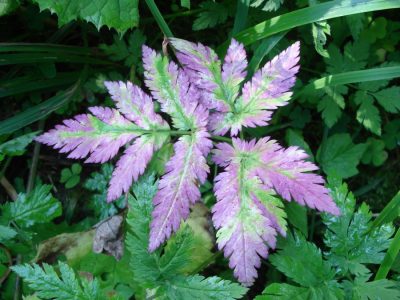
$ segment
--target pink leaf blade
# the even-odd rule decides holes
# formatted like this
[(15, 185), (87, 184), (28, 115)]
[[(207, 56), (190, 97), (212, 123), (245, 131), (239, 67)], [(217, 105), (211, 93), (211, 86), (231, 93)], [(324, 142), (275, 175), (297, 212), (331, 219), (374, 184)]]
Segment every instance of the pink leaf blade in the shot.
[[(195, 86), (190, 81), (186, 73), (177, 66), (174, 62), (170, 62), (164, 57), (144, 45), (143, 50), (145, 74), (146, 79), (145, 82), (149, 89), (151, 90), (152, 96), (160, 102), (162, 111), (171, 115), (174, 127), (183, 130), (195, 129), (207, 125), (208, 111), (204, 111), (202, 115), (196, 115), (196, 113), (200, 113), (201, 109), (197, 109), (199, 105), (200, 96), (201, 94)], [(197, 123), (201, 120), (201, 124)]]
[(149, 250), (153, 251), (163, 243), (174, 232), (179, 228), (181, 221), (186, 219), (190, 212), (190, 206), (200, 200), (199, 184), (206, 180), (209, 169), (205, 157), (210, 150), (212, 146), (208, 133), (200, 131), (193, 135), (183, 136), (175, 143), (174, 147), (175, 153), (166, 166), (166, 173), (161, 179), (159, 183), (159, 189), (153, 201), (154, 204), (153, 217), (151, 224)]
[(107, 201), (110, 202), (119, 198), (124, 193), (128, 192), (133, 182), (137, 180), (139, 176), (143, 174), (154, 153), (158, 147), (154, 145), (154, 141), (148, 140), (148, 137), (141, 137), (135, 140), (134, 144), (127, 148), (118, 162), (110, 180), (107, 196)]
[(243, 285), (248, 286), (252, 285), (257, 275), (257, 269), (261, 263), (261, 258), (266, 258), (268, 255), (269, 248), (274, 248), (276, 243), (276, 232), (267, 216), (265, 216), (256, 203), (248, 196), (247, 189), (255, 186), (254, 183), (249, 181), (247, 177), (245, 182), (239, 174), (241, 167), (232, 162), (224, 171), (216, 177), (214, 189), (217, 201), (213, 208), (213, 220), (214, 226), (218, 229), (217, 234), (217, 241), (219, 249), (223, 250), (225, 255), (229, 260), (229, 266), (234, 270), (234, 274)]
[(62, 153), (69, 153), (68, 158), (80, 159), (87, 157), (86, 162), (90, 163), (97, 162), (104, 163), (116, 155), (120, 147), (121, 147), (141, 134), (137, 126), (126, 119), (114, 109), (98, 107), (93, 107), (89, 109), (93, 114), (79, 115), (72, 119), (65, 120), (64, 124), (60, 125), (38, 137), (36, 140), (57, 149)]
[(252, 79), (243, 87), (243, 101), (246, 105), (253, 101), (264, 109), (275, 109), (280, 106), (288, 104), (285, 100), (279, 99), (294, 86), (295, 80), (295, 76), (299, 69), (298, 63), (299, 59), (300, 43), (296, 42), (285, 50), (276, 56), (254, 75)]
[(210, 48), (199, 43), (197, 44), (186, 41), (181, 39), (171, 38), (170, 41), (174, 48), (177, 50), (176, 55), (180, 63), (185, 67), (185, 71), (194, 85), (203, 91), (201, 96), (200, 103), (210, 109), (214, 109), (225, 112), (229, 110), (229, 102), (233, 100), (225, 97), (223, 91), (224, 87), (222, 82), (221, 63), (216, 53)]
[(240, 43), (233, 39), (232, 39), (226, 55), (224, 61), (222, 68), (222, 79), (224, 83), (228, 86), (230, 90), (233, 94), (232, 98), (236, 99), (238, 96), (241, 83), (243, 82), (246, 76), (247, 62), (247, 58), (245, 50), (243, 44)]
[(149, 129), (156, 124), (164, 127), (168, 126), (166, 124), (159, 115), (155, 113), (153, 100), (137, 86), (129, 82), (125, 83), (120, 81), (116, 82), (107, 81), (104, 83), (107, 88), (119, 111), (127, 118), (142, 128)]
[(311, 208), (337, 215), (339, 214), (339, 210), (329, 195), (329, 191), (324, 185), (325, 181), (321, 176), (310, 172), (317, 170), (317, 166), (310, 162), (305, 160), (308, 156), (304, 151), (294, 147), (290, 147), (286, 149), (282, 148), (276, 143), (274, 148), (265, 149), (262, 154), (262, 165), (257, 170), (258, 175), (267, 187), (272, 188), (287, 201), (294, 200), (302, 205), (306, 205)]
[(224, 134), (230, 130), (232, 136), (236, 136), (242, 129), (242, 127), (251, 127), (264, 126), (268, 125), (271, 119), (273, 111), (279, 107), (287, 104), (292, 94), (290, 90), (294, 85), (299, 68), (298, 64), (299, 60), (299, 43), (297, 42), (268, 62), (262, 69), (255, 73), (251, 80), (245, 83), (242, 89), (242, 95), (237, 98), (235, 105), (237, 111), (221, 116), (216, 116), (210, 122), (210, 128), (217, 134)]

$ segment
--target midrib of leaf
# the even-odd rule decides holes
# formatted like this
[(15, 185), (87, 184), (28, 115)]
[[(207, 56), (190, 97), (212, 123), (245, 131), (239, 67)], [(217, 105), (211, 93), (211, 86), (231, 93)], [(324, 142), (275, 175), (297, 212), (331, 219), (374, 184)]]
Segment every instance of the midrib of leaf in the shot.
[[(234, 112), (234, 100), (236, 99), (230, 99), (233, 97), (230, 97), (224, 82), (223, 83), (221, 70), (219, 65), (214, 63), (211, 63), (209, 69), (213, 75), (214, 79), (215, 84), (216, 83), (220, 90), (223, 98), (218, 97), (217, 99), (219, 99), (223, 101), (229, 105), (232, 112), (233, 110)], [(213, 95), (217, 96), (217, 94), (215, 90)]]
[(196, 140), (194, 135), (193, 134), (190, 136), (191, 140), (191, 141), (187, 154), (185, 158), (184, 168), (179, 179), (179, 183), (176, 189), (175, 190), (175, 194), (171, 205), (165, 218), (164, 219), (159, 231), (155, 240), (157, 240), (158, 241), (164, 227), (169, 217), (173, 211), (174, 206), (178, 198), (178, 195), (188, 170), (189, 164), (190, 163), (194, 145)]
[(180, 130), (158, 129), (157, 128), (153, 129), (142, 129), (133, 124), (126, 127), (116, 126), (114, 127), (111, 125), (104, 123), (104, 127), (94, 132), (93, 131), (87, 132), (89, 131), (79, 131), (69, 132), (65, 131), (60, 134), (60, 137), (64, 138), (87, 137), (89, 132), (92, 137), (101, 137), (105, 135), (110, 134), (115, 138), (120, 136), (122, 134), (137, 134), (138, 137), (144, 134), (155, 135), (159, 134), (180, 135), (187, 135), (191, 134), (191, 131)]
[[(239, 183), (240, 203), (240, 208), (239, 217), (241, 229), (242, 241), (242, 247), (243, 251), (241, 256), (243, 257), (242, 261), (244, 266), (245, 274), (245, 278), (249, 278), (247, 276), (247, 261), (245, 257), (246, 251), (247, 250), (245, 238), (246, 238), (245, 232), (244, 223), (243, 217), (247, 217), (247, 212), (249, 204), (248, 205), (247, 201), (251, 201), (247, 195), (248, 191), (247, 192), (247, 187), (245, 187), (245, 179), (244, 181), (245, 173), (245, 169), (243, 160), (246, 161), (246, 159), (241, 159), (238, 174)], [(245, 216), (241, 215), (242, 210), (246, 212)]]

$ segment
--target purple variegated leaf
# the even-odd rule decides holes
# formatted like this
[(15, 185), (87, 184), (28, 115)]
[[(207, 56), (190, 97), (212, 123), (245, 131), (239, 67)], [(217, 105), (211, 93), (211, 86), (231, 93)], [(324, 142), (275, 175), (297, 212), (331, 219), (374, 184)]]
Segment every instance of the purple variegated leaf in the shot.
[(109, 81), (104, 83), (107, 88), (119, 111), (128, 119), (132, 121), (142, 128), (145, 129), (150, 129), (157, 125), (159, 125), (168, 129), (169, 127), (161, 117), (154, 112), (154, 104), (152, 99), (137, 86), (134, 85), (130, 82), (125, 83), (120, 81), (118, 82), (111, 82)]
[(267, 143), (272, 145), (262, 153), (261, 158), (262, 163), (256, 171), (258, 175), (266, 187), (273, 188), (283, 198), (288, 201), (294, 200), (302, 205), (306, 205), (311, 208), (337, 215), (340, 213), (338, 208), (329, 195), (329, 191), (324, 185), (325, 182), (322, 176), (309, 172), (318, 170), (317, 166), (310, 162), (305, 160), (309, 156), (303, 151), (296, 147), (290, 147), (286, 149), (279, 146), (276, 141), (270, 140)]
[(328, 190), (324, 186), (324, 181), (321, 176), (309, 172), (317, 170), (316, 165), (304, 160), (308, 157), (304, 152), (295, 147), (283, 149), (275, 141), (268, 138), (263, 138), (258, 141), (254, 140), (248, 142), (233, 138), (233, 145), (222, 143), (218, 144), (213, 152), (213, 159), (216, 164), (225, 168), (224, 172), (219, 174), (215, 179), (214, 191), (218, 202), (213, 208), (213, 218), (214, 226), (218, 229), (217, 236), (217, 242), (220, 249), (224, 249), (225, 256), (229, 258), (230, 265), (239, 281), (246, 285), (251, 285), (257, 275), (256, 269), (260, 264), (260, 257), (266, 257), (268, 253), (268, 248), (274, 248), (277, 231), (285, 237), (286, 229), (285, 214), (280, 200), (275, 197), (273, 190), (283, 198), (289, 201), (293, 199), (299, 203), (326, 212), (339, 215), (339, 210), (328, 194)]
[(246, 53), (243, 44), (237, 42), (236, 40), (232, 39), (231, 43), (227, 51), (222, 68), (222, 80), (229, 88), (233, 98), (236, 99), (239, 93), (240, 85), (244, 80), (246, 76), (247, 60)]
[(241, 97), (237, 98), (235, 106), (237, 110), (233, 113), (227, 113), (222, 117), (218, 115), (218, 121), (214, 116), (214, 120), (210, 122), (210, 128), (217, 134), (225, 134), (230, 128), (232, 136), (236, 136), (243, 127), (247, 127), (266, 126), (271, 118), (273, 110), (280, 106), (286, 105), (291, 96), (290, 90), (293, 86), (295, 82), (295, 76), (299, 69), (297, 64), (299, 60), (299, 43), (297, 42), (274, 58), (255, 74), (251, 80), (244, 84)]
[(159, 183), (159, 189), (153, 201), (154, 206), (153, 217), (151, 224), (150, 235), (149, 250), (153, 251), (167, 239), (179, 228), (181, 221), (186, 219), (189, 215), (190, 211), (190, 206), (200, 199), (199, 185), (205, 181), (209, 170), (205, 157), (211, 149), (212, 144), (206, 131), (200, 131), (194, 134), (182, 136), (174, 145), (174, 155), (166, 165), (166, 173), (161, 179)]
[[(199, 43), (197, 44), (183, 40), (174, 38), (170, 38), (170, 42), (177, 51), (176, 55), (181, 64), (185, 66), (185, 71), (188, 75), (192, 83), (202, 90), (200, 102), (202, 104), (210, 109), (215, 109), (219, 111), (225, 112), (229, 111), (229, 103), (234, 99), (226, 97), (229, 93), (225, 92), (226, 87), (224, 85), (222, 81), (221, 63), (216, 54), (212, 49)], [(240, 74), (240, 67), (236, 67), (232, 66), (231, 70), (237, 70)], [(229, 66), (227, 66), (226, 77), (229, 77)], [(235, 58), (232, 54), (232, 60)]]
[(130, 189), (132, 182), (137, 180), (139, 176), (143, 174), (154, 153), (160, 146), (155, 143), (152, 137), (143, 136), (135, 140), (135, 141), (131, 146), (127, 148), (122, 156), (117, 163), (115, 170), (113, 172), (109, 185), (107, 196), (107, 201), (110, 202), (120, 197), (122, 193), (126, 193)]
[(296, 78), (295, 76), (299, 69), (298, 65), (300, 44), (297, 42), (276, 56), (261, 69), (255, 73), (252, 79), (243, 86), (242, 93), (241, 104), (243, 108), (243, 112), (241, 118), (241, 125), (247, 127), (266, 126), (271, 117), (270, 111), (287, 104), (291, 96), (290, 89), (294, 86)]
[[(217, 230), (217, 241), (219, 249), (223, 249), (225, 257), (229, 258), (229, 264), (230, 268), (234, 269), (234, 274), (242, 284), (248, 286), (252, 284), (257, 276), (256, 268), (260, 266), (261, 262), (261, 258), (266, 258), (268, 254), (268, 249), (275, 247), (277, 234), (273, 222), (270, 218), (267, 210), (254, 193), (254, 191), (260, 189), (260, 183), (254, 175), (251, 175), (251, 168), (247, 169), (246, 165), (250, 162), (241, 160), (237, 155), (241, 152), (227, 144), (218, 144), (218, 148), (215, 152), (214, 160), (221, 165), (225, 165), (225, 172), (219, 174), (215, 179), (214, 191), (217, 198), (217, 202), (213, 208), (213, 223)], [(255, 145), (249, 145), (245, 142), (236, 141), (236, 146), (246, 149)]]
[[(143, 59), (145, 71), (145, 83), (151, 91), (153, 97), (160, 102), (162, 111), (171, 115), (174, 126), (181, 130), (186, 130), (199, 128), (198, 119), (195, 113), (198, 108), (200, 94), (198, 90), (190, 81), (184, 71), (180, 70), (174, 62), (170, 62), (164, 57), (147, 47), (143, 45)], [(208, 120), (203, 118), (202, 123), (206, 124)], [(200, 125), (201, 128), (206, 125)]]
[(70, 153), (67, 157), (76, 159), (88, 157), (86, 161), (92, 163), (97, 162), (104, 163), (116, 155), (120, 147), (124, 145), (139, 135), (140, 131), (138, 127), (126, 119), (116, 110), (108, 108), (98, 107), (93, 107), (89, 109), (92, 114), (84, 114), (76, 116), (74, 119), (64, 120), (63, 125), (58, 125), (53, 129), (35, 139), (38, 141), (51, 146), (63, 153)]

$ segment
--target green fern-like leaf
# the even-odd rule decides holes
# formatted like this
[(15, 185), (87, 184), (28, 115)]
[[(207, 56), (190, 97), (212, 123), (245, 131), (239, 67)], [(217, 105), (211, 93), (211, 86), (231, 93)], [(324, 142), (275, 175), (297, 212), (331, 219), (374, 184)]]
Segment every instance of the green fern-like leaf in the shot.
[(338, 272), (344, 275), (351, 273), (357, 275), (365, 275), (370, 272), (363, 264), (376, 264), (381, 262), (385, 254), (384, 252), (390, 245), (390, 238), (394, 232), (393, 226), (389, 224), (385, 224), (376, 229), (370, 231), (372, 214), (367, 206), (364, 202), (356, 212), (355, 206), (356, 202), (352, 193), (348, 191), (347, 185), (341, 182), (337, 179), (331, 178), (329, 181), (329, 187), (331, 191), (331, 195), (341, 211), (340, 217), (329, 215), (323, 215), (323, 221), (329, 229), (325, 232), (324, 243), (331, 249), (327, 256), (328, 260), (337, 268)]
[(352, 299), (369, 300), (373, 300), (394, 299), (392, 300), (400, 299), (400, 291), (398, 287), (394, 281), (389, 280), (385, 279), (372, 281), (367, 282), (368, 277), (359, 277), (353, 282), (345, 281), (345, 286), (349, 293)]
[(128, 198), (129, 210), (127, 217), (127, 221), (129, 228), (128, 234), (126, 240), (127, 248), (131, 255), (130, 266), (134, 275), (132, 280), (137, 284), (136, 293), (146, 295), (153, 294), (158, 297), (177, 300), (194, 299), (239, 299), (248, 290), (235, 283), (215, 277), (205, 278), (199, 275), (189, 276), (185, 276), (191, 264), (192, 254), (195, 250), (197, 246), (193, 231), (190, 226), (185, 223), (181, 229), (169, 240), (164, 249), (162, 256), (160, 249), (150, 254), (148, 250), (149, 230), (149, 225), (151, 220), (152, 204), (152, 200), (157, 190), (157, 184), (154, 179), (154, 176), (142, 176), (142, 179), (134, 185), (133, 189), (135, 196)]
[(252, 7), (256, 7), (261, 9), (264, 11), (275, 11), (279, 9), (282, 4), (283, 4), (284, 0), (253, 0), (250, 2), (250, 6)]
[(216, 300), (225, 299), (223, 300), (240, 299), (246, 293), (247, 289), (239, 285), (215, 276), (206, 278), (199, 275), (193, 275), (195, 276), (181, 277), (176, 277), (166, 283), (166, 294), (169, 299), (177, 299), (181, 300), (188, 299), (211, 300)]
[(155, 252), (151, 254), (148, 251), (149, 225), (151, 220), (152, 200), (157, 190), (157, 185), (155, 182), (154, 176), (143, 176), (141, 180), (133, 186), (133, 190), (135, 194), (135, 198), (131, 197), (128, 198), (129, 207), (129, 211), (126, 219), (129, 227), (129, 229), (126, 240), (127, 249), (131, 254), (130, 266), (134, 275), (134, 280), (141, 283), (144, 286), (153, 286), (160, 276), (159, 263), (159, 252)]
[(277, 254), (272, 255), (270, 258), (271, 263), (280, 271), (292, 280), (301, 286), (282, 284), (274, 284), (270, 285), (264, 290), (263, 295), (256, 299), (340, 299), (343, 293), (338, 282), (334, 279), (335, 275), (335, 271), (332, 267), (330, 263), (323, 259), (321, 252), (314, 244), (306, 241), (304, 237), (296, 233), (293, 236), (289, 235), (287, 239), (283, 241)]
[(278, 251), (278, 253), (271, 256), (270, 259), (271, 263), (280, 271), (297, 283), (305, 287), (319, 286), (334, 279), (335, 272), (329, 263), (323, 260), (321, 252), (315, 245), (306, 241), (304, 237), (299, 234), (294, 234), (294, 236), (289, 235), (283, 244), (282, 249)]
[(1, 207), (3, 215), (3, 220), (14, 221), (20, 226), (25, 227), (29, 227), (35, 224), (48, 222), (61, 215), (61, 204), (58, 200), (54, 198), (50, 192), (52, 186), (48, 185), (38, 185), (32, 192), (27, 195), (22, 193), (18, 195), (16, 201), (7, 203)]
[(36, 264), (32, 265), (26, 264), (12, 267), (12, 270), (17, 273), (40, 298), (45, 299), (70, 300), (72, 299), (81, 300), (100, 300), (105, 299), (101, 295), (99, 285), (96, 279), (90, 282), (76, 277), (74, 271), (66, 264), (62, 262), (59, 262), (59, 268), (60, 276), (53, 267), (47, 264), (43, 264), (43, 268)]
[(225, 22), (229, 16), (233, 15), (233, 11), (232, 7), (228, 7), (223, 3), (211, 1), (206, 1), (202, 3), (201, 2), (200, 7), (205, 11), (200, 12), (194, 22), (192, 29), (196, 31), (214, 27)]

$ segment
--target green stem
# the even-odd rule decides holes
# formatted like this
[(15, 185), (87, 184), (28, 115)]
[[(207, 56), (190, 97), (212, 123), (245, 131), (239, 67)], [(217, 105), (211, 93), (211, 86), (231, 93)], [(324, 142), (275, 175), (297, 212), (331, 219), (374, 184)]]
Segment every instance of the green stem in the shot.
[(11, 156), (8, 156), (5, 162), (3, 167), (0, 172), (0, 178), (2, 178), (11, 162), (12, 158)]
[[(39, 142), (35, 142), (34, 150), (33, 154), (32, 163), (30, 170), (27, 187), (26, 193), (29, 194), (32, 190), (34, 186), (34, 181), (35, 181), (38, 163), (40, 150), (41, 145)], [(38, 130), (42, 131), (44, 127), (44, 123), (46, 122), (42, 118), (39, 122)]]
[(155, 0), (145, 0), (146, 3), (148, 7), (156, 21), (162, 31), (166, 37), (173, 37), (173, 34), (169, 27), (165, 21), (157, 6), (154, 1)]

